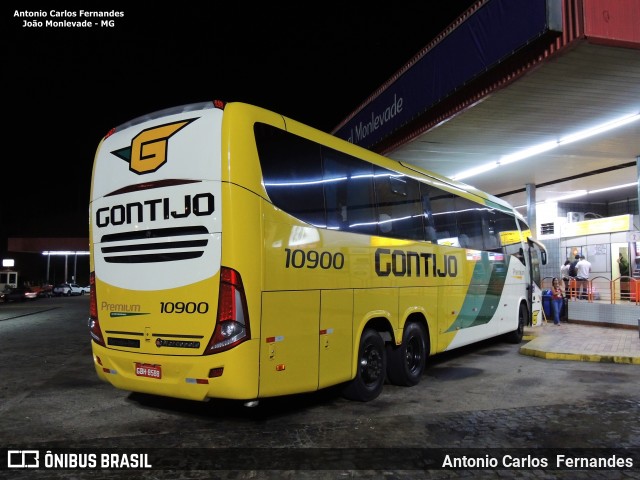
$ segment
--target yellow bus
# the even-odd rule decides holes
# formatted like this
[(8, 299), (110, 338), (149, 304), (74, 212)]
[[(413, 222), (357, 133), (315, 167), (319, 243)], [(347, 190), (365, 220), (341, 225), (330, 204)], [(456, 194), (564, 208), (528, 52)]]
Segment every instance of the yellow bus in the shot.
[(93, 168), (90, 204), (91, 295), (89, 324), (96, 375), (119, 389), (192, 400), (235, 399), (254, 406), (260, 399), (340, 386), (345, 397), (362, 402), (377, 398), (386, 382), (410, 387), (421, 381), (428, 356), (497, 336), (520, 343), (525, 325), (541, 321), (540, 266), (546, 257), (544, 247), (533, 239), (525, 220), (506, 202), (463, 184), (384, 157), (273, 112), (243, 103), (213, 101), (173, 108), (147, 115), (115, 128), (99, 143)]

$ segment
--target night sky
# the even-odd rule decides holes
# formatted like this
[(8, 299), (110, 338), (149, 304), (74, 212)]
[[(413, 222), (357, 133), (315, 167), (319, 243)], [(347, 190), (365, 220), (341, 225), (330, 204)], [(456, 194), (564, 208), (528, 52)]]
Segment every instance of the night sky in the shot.
[[(109, 129), (137, 116), (164, 108), (213, 99), (249, 102), (272, 110), (325, 131), (330, 131), (461, 13), (474, 4), (473, 0), (431, 0), (420, 2), (387, 2), (380, 6), (342, 2), (333, 6), (328, 2), (280, 4), (230, 2), (234, 6), (204, 6), (161, 8), (158, 2), (127, 2), (124, 7), (115, 2), (87, 2), (83, 9), (124, 12), (124, 17), (114, 17), (114, 27), (44, 27), (46, 20), (77, 22), (84, 20), (100, 23), (100, 19), (80, 17), (78, 6), (62, 2), (44, 7), (47, 17), (16, 17), (16, 12), (41, 11), (16, 0), (2, 8), (3, 67), (4, 147), (0, 212), (0, 254), (7, 237), (34, 236), (88, 236), (88, 201), (93, 158), (99, 142)], [(50, 11), (63, 12), (56, 19)]]

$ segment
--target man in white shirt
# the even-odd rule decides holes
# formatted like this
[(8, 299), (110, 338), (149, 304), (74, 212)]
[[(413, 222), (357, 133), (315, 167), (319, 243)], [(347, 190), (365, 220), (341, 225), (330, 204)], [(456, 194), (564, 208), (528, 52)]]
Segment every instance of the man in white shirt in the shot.
[(577, 271), (576, 279), (578, 283), (578, 294), (579, 298), (584, 299), (588, 299), (588, 282), (591, 269), (591, 263), (586, 259), (584, 255), (580, 255), (580, 259), (576, 265), (576, 273)]

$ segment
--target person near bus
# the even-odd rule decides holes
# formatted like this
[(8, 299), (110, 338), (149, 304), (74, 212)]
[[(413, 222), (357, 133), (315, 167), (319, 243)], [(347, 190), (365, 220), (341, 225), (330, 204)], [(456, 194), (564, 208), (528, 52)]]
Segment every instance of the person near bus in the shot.
[[(570, 295), (571, 297), (575, 296), (579, 296), (579, 292), (577, 288), (578, 284), (577, 279), (577, 271), (576, 266), (580, 259), (580, 255), (576, 254), (573, 260), (570, 263), (569, 268), (570, 286), (571, 284)], [(571, 283), (571, 279), (575, 280)]]
[(588, 299), (589, 288), (588, 285), (589, 277), (591, 269), (591, 263), (586, 259), (584, 255), (580, 255), (580, 259), (576, 265), (576, 279), (578, 283), (578, 297), (581, 299)]
[(570, 270), (570, 266), (571, 262), (568, 258), (562, 266), (561, 265), (560, 273), (564, 284), (565, 294), (568, 294), (569, 290)]
[(564, 301), (564, 293), (559, 280), (557, 277), (554, 277), (552, 281), (552, 286), (551, 291), (552, 295), (551, 302), (554, 325), (560, 325), (560, 318), (563, 307)]
[(629, 279), (626, 277), (629, 277), (629, 264), (627, 260), (622, 253), (619, 253), (619, 257), (617, 261), (619, 267), (620, 279), (621, 298), (629, 300), (630, 296), (629, 285)]

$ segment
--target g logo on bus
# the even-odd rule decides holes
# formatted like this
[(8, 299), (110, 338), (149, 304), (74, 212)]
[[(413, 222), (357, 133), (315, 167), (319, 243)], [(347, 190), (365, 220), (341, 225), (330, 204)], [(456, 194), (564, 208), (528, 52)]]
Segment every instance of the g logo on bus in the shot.
[(145, 174), (154, 172), (167, 162), (168, 139), (192, 122), (198, 118), (195, 118), (162, 125), (141, 131), (140, 133), (133, 138), (130, 146), (110, 152), (114, 155), (128, 162), (130, 171), (140, 174)]

